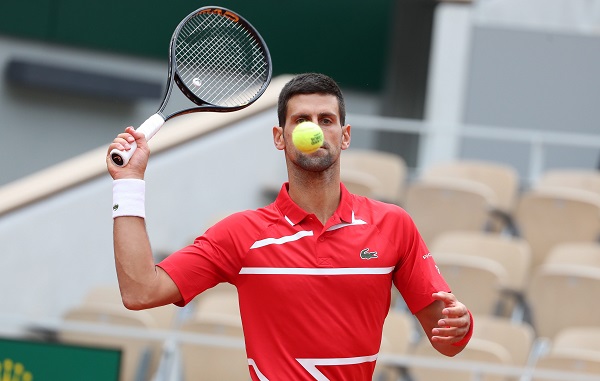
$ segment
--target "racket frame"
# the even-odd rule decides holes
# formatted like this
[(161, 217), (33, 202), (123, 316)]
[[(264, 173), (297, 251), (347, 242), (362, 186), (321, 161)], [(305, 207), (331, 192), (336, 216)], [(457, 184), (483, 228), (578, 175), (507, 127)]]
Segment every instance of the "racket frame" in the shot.
[[(200, 111), (213, 112), (231, 112), (240, 110), (248, 106), (258, 99), (266, 90), (272, 78), (272, 60), (267, 45), (262, 37), (258, 32), (248, 21), (238, 14), (226, 8), (218, 6), (206, 6), (193, 11), (181, 21), (176, 28), (170, 41), (168, 75), (164, 99), (159, 109), (158, 113), (164, 117), (165, 121), (177, 116)], [(190, 19), (200, 14), (204, 14), (209, 13), (219, 15), (237, 23), (242, 26), (264, 51), (268, 69), (267, 73), (267, 77), (262, 86), (252, 99), (242, 105), (234, 106), (218, 106), (205, 101), (195, 95), (182, 81), (177, 68), (175, 53), (177, 39), (182, 29)], [(198, 106), (177, 111), (165, 116), (163, 112), (167, 104), (171, 94), (173, 86), (173, 82), (177, 85), (181, 92), (191, 101)]]
[[(175, 29), (171, 38), (169, 47), (168, 74), (163, 99), (156, 113), (139, 126), (136, 130), (145, 134), (146, 139), (150, 140), (166, 121), (174, 117), (195, 112), (231, 112), (240, 110), (247, 107), (259, 99), (266, 90), (272, 78), (272, 62), (270, 53), (266, 43), (260, 34), (248, 21), (238, 14), (226, 8), (218, 6), (206, 6), (193, 11), (180, 21)], [(175, 52), (177, 39), (182, 29), (192, 17), (205, 13), (210, 13), (229, 18), (233, 22), (239, 23), (257, 43), (263, 50), (267, 65), (267, 76), (260, 89), (250, 100), (243, 104), (235, 106), (222, 106), (209, 103), (196, 96), (182, 81), (177, 68)], [(164, 112), (172, 93), (174, 82), (183, 94), (197, 106), (195, 107), (182, 109), (167, 115)], [(137, 147), (137, 143), (133, 142), (130, 149), (126, 151), (114, 149), (109, 154), (113, 163), (120, 167), (126, 166)]]

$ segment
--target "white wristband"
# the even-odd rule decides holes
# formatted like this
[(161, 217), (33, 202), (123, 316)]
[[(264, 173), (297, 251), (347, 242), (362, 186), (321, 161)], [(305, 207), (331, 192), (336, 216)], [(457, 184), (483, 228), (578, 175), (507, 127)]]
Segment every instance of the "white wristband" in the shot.
[(113, 181), (113, 218), (124, 216), (133, 216), (145, 218), (145, 181), (140, 179), (120, 179)]

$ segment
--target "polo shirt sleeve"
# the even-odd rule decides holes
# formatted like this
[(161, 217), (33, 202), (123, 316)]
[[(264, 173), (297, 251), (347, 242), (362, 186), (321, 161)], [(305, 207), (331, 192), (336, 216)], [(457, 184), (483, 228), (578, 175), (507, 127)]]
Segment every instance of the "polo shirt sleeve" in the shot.
[(241, 268), (237, 245), (230, 231), (235, 225), (221, 222), (209, 229), (204, 235), (197, 238), (194, 243), (179, 250), (170, 255), (158, 264), (168, 274), (178, 287), (183, 299), (175, 305), (183, 306), (190, 302), (195, 296), (219, 283), (226, 282), (233, 283), (234, 278), (238, 275)]
[(442, 276), (434, 260), (411, 217), (404, 211), (402, 211), (399, 225), (400, 233), (398, 236), (399, 261), (395, 269), (393, 280), (396, 287), (400, 292), (404, 299), (410, 311), (414, 314), (430, 304), (434, 301), (431, 295), (436, 292), (443, 291), (450, 292), (450, 288)]

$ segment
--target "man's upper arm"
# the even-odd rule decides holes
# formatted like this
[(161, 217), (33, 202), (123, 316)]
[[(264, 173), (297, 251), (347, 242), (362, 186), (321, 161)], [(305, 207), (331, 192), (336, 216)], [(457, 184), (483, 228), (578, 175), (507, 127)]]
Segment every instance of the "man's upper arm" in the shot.
[(179, 289), (176, 284), (173, 280), (165, 270), (159, 266), (156, 266), (158, 284), (159, 286), (158, 295), (160, 295), (158, 302), (160, 306), (161, 305), (173, 304), (182, 305), (183, 301), (183, 298)]

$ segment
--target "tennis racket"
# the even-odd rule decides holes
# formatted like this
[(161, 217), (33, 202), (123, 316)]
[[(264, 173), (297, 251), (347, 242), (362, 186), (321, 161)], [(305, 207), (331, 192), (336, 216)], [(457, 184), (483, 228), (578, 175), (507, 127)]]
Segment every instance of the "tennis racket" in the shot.
[[(272, 65), (268, 47), (256, 29), (241, 16), (228, 9), (216, 6), (210, 6), (197, 9), (182, 20), (176, 28), (170, 42), (167, 86), (159, 110), (137, 128), (149, 141), (168, 119), (184, 114), (205, 111), (216, 112), (230, 112), (242, 109), (252, 104), (263, 94), (270, 82), (272, 75)], [(177, 84), (182, 93), (198, 107), (180, 110), (168, 115), (164, 115), (173, 87), (173, 83)], [(110, 152), (111, 161), (118, 166), (126, 166), (137, 147), (134, 141), (129, 150), (123, 151), (115, 149)]]

